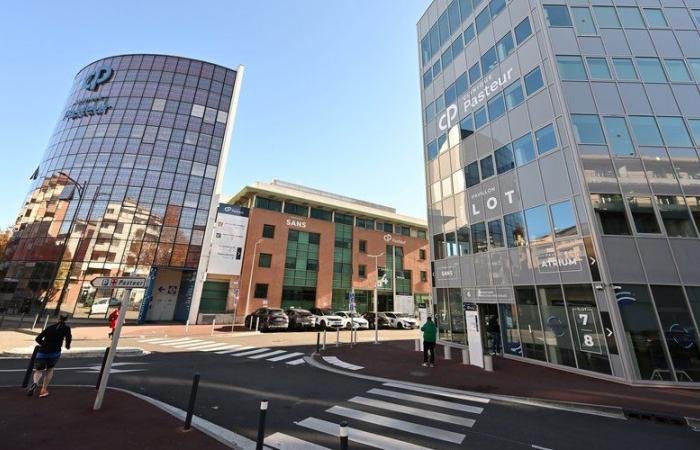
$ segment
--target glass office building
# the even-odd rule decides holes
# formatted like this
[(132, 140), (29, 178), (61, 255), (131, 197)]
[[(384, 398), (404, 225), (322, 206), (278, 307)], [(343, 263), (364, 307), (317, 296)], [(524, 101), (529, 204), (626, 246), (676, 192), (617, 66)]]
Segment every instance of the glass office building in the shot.
[(463, 309), (467, 303), (477, 304), (482, 320), (495, 315), (499, 320), (505, 356), (591, 375), (641, 384), (697, 385), (700, 380), (699, 324), (700, 318), (700, 165), (698, 154), (700, 143), (700, 4), (695, 2), (613, 1), (435, 0), (417, 24), (429, 223), (435, 281), (434, 286), (441, 341), (468, 346)]
[(119, 291), (92, 287), (89, 281), (100, 276), (134, 276), (150, 278), (149, 289), (132, 292), (130, 317), (138, 316), (143, 320), (184, 320), (187, 316), (211, 211), (219, 190), (232, 127), (242, 67), (235, 70), (201, 61), (171, 56), (135, 54), (104, 58), (87, 65), (76, 76), (65, 106), (42, 159), (32, 177), (28, 196), (18, 215), (14, 234), (0, 265), (0, 303), (10, 311), (35, 310), (45, 307), (80, 316), (90, 316), (97, 311), (92, 306), (96, 299), (121, 296)]

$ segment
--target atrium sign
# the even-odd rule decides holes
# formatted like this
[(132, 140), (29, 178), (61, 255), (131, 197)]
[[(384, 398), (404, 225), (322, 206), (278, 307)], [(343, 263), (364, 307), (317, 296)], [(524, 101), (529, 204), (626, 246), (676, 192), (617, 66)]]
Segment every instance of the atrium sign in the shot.
[[(462, 109), (463, 116), (466, 116), (470, 111), (483, 103), (493, 95), (501, 90), (512, 78), (513, 67), (511, 67), (500, 75), (495, 81), (492, 74), (489, 75), (471, 87), (471, 88), (463, 98)], [(452, 104), (447, 107), (445, 112), (438, 118), (438, 126), (440, 130), (444, 131), (450, 128), (456, 122), (458, 109), (457, 104)]]

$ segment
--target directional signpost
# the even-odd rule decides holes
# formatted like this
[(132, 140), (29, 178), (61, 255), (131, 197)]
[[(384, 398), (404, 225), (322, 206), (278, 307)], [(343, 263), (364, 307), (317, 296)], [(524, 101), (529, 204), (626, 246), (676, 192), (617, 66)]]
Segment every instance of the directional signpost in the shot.
[(103, 401), (104, 395), (108, 380), (114, 360), (122, 327), (124, 323), (131, 296), (132, 289), (141, 289), (146, 287), (146, 278), (128, 277), (98, 277), (91, 281), (92, 286), (99, 288), (123, 288), (124, 290), (122, 297), (118, 320), (116, 325), (104, 370), (101, 377), (97, 396), (93, 408), (96, 411), (100, 409)]

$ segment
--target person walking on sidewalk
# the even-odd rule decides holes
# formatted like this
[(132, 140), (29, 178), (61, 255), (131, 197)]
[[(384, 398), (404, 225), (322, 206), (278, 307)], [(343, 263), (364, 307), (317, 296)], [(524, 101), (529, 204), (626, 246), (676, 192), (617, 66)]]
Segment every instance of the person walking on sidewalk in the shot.
[(110, 332), (109, 331), (108, 337), (111, 339), (113, 336), (119, 316), (119, 308), (117, 308), (108, 316)]
[(420, 328), (423, 333), (423, 345), (424, 361), (422, 365), (426, 367), (429, 365), (434, 368), (435, 358), (435, 351), (437, 332), (437, 328), (431, 317), (427, 317), (426, 323)]
[(487, 332), (491, 340), (491, 354), (493, 355), (500, 354), (501, 350), (501, 341), (500, 326), (497, 318), (495, 315), (491, 315), (487, 323)]
[(61, 350), (64, 340), (66, 349), (70, 349), (72, 338), (70, 326), (66, 325), (67, 315), (60, 315), (59, 320), (56, 324), (50, 326), (45, 329), (35, 338), (40, 347), (36, 357), (33, 376), (33, 382), (26, 393), (30, 397), (39, 386), (39, 382), (42, 381), (39, 398), (43, 398), (49, 395), (48, 386), (53, 376), (53, 370), (61, 355)]

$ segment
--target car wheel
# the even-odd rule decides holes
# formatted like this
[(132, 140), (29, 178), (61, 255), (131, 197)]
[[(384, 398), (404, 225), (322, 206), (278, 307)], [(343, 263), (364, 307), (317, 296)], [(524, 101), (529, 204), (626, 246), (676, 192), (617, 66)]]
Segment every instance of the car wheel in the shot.
[(397, 324), (396, 328), (399, 329), (403, 329), (404, 327), (402, 322), (397, 322)]
[(352, 325), (351, 323), (347, 323), (345, 327), (347, 330), (351, 330), (352, 329)]

